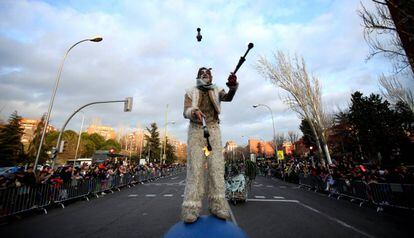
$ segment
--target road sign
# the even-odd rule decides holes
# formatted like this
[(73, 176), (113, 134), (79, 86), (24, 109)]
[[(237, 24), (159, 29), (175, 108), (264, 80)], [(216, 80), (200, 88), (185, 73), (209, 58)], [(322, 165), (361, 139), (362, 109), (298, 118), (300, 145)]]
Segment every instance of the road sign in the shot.
[(279, 150), (277, 151), (278, 159), (279, 160), (284, 160), (284, 155), (283, 150)]

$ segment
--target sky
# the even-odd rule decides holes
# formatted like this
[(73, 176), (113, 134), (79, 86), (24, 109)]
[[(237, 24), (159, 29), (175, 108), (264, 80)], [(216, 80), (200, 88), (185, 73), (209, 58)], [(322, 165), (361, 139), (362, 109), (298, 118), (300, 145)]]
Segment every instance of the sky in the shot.
[[(255, 43), (245, 63), (238, 72), (239, 89), (232, 102), (222, 102), (221, 126), (223, 144), (230, 139), (241, 145), (246, 144), (248, 138), (271, 140), (273, 133), (270, 112), (264, 107), (253, 108), (252, 104), (267, 104), (274, 114), (276, 132), (285, 134), (289, 131), (299, 132), (300, 118), (281, 101), (285, 93), (260, 76), (256, 69), (258, 59), (262, 56), (272, 59), (273, 53), (279, 50), (291, 54), (297, 54), (303, 57), (310, 72), (320, 80), (322, 87), (322, 99), (325, 109), (330, 113), (347, 108), (352, 92), (359, 90), (365, 94), (379, 93), (378, 76), (392, 73), (392, 66), (388, 59), (379, 56), (367, 61), (369, 48), (363, 37), (362, 22), (356, 11), (361, 7), (360, 0), (294, 0), (250, 1), (246, 0), (222, 1), (215, 0), (195, 1), (174, 0), (156, 1), (115, 0), (111, 1), (90, 0), (50, 1), (2, 0), (0, 4), (0, 118), (5, 122), (13, 111), (26, 118), (40, 118), (47, 110), (60, 63), (69, 47), (78, 41), (96, 36), (103, 36), (102, 42), (83, 42), (71, 50), (64, 64), (60, 83), (51, 115), (51, 124), (60, 128), (68, 116), (79, 107), (92, 101), (121, 100), (127, 97), (133, 97), (133, 112), (123, 112), (123, 104), (110, 104), (96, 105), (83, 110), (87, 125), (98, 118), (103, 125), (113, 126), (116, 130), (131, 131), (137, 127), (144, 128), (155, 121), (163, 130), (168, 103), (168, 120), (176, 123), (168, 125), (168, 132), (183, 142), (187, 140), (188, 120), (183, 118), (183, 105), (185, 89), (194, 86), (198, 68), (204, 66), (213, 68), (213, 82), (224, 88), (228, 76), (246, 50), (249, 42)], [(68, 125), (68, 129), (78, 131), (81, 123), (81, 116), (75, 116)], [(198, 26), (203, 37), (202, 42), (197, 42), (196, 37)], [(371, 1), (364, 0), (365, 7), (372, 9)]]

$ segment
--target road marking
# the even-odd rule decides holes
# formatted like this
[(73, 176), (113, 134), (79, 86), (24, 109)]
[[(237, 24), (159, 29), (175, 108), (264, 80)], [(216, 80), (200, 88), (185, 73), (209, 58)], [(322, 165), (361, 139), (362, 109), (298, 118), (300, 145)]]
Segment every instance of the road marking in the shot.
[(265, 187), (269, 187), (270, 188), (275, 186), (272, 185), (268, 185)]
[(184, 197), (184, 194), (182, 194), (181, 197)]
[(173, 197), (173, 194), (165, 194), (162, 196), (167, 197)]
[(171, 180), (173, 180), (179, 178), (178, 176), (176, 177), (171, 178)]
[(230, 206), (229, 205), (228, 201), (226, 199), (226, 203), (228, 210), (229, 211), (232, 222), (237, 226), (238, 226), (237, 222), (233, 213)]
[(131, 194), (129, 195), (127, 196), (129, 197), (138, 197), (138, 194)]
[(330, 216), (320, 211), (305, 204), (299, 202), (298, 204), (310, 210), (323, 216), (332, 221), (334, 221), (341, 225), (350, 229), (354, 231), (367, 237), (374, 238), (374, 236), (368, 234), (346, 223), (341, 220), (338, 219)]
[(280, 196), (273, 196), (273, 198), (278, 199), (284, 199), (284, 197)]
[(279, 186), (279, 188), (286, 188), (286, 186)]
[(255, 196), (255, 198), (260, 199), (265, 199), (265, 196)]
[(147, 194), (144, 196), (149, 197), (156, 197), (156, 194)]
[(252, 185), (255, 187), (259, 187), (263, 186), (263, 184), (260, 184), (256, 185)]
[(282, 199), (284, 200), (278, 199), (247, 199), (247, 201), (254, 202), (280, 202), (295, 203), (299, 203), (299, 201), (297, 200), (286, 200)]

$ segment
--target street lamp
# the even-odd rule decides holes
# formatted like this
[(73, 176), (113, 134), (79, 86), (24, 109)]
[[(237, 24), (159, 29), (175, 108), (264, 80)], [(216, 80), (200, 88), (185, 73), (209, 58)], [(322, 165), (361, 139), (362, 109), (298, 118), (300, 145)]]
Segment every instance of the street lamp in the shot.
[(67, 57), (69, 52), (77, 45), (85, 41), (98, 42), (102, 41), (104, 39), (101, 37), (95, 37), (93, 38), (85, 39), (78, 42), (71, 46), (66, 52), (60, 65), (55, 83), (52, 93), (45, 122), (40, 142), (36, 156), (35, 162), (34, 165), (34, 170), (36, 173), (38, 161), (41, 151), (44, 139), (49, 122), (50, 118), (50, 116), (53, 106), (54, 100), (59, 84), (63, 67), (65, 61)]
[(73, 112), (65, 122), (62, 127), (58, 136), (56, 147), (53, 152), (52, 159), (53, 160), (52, 164), (52, 168), (53, 168), (55, 163), (58, 151), (58, 149), (61, 145), (61, 142), (64, 131), (66, 127), (69, 122), (73, 117), (73, 116), (84, 108), (89, 106), (92, 105), (99, 104), (116, 103), (123, 102), (124, 104), (124, 112), (130, 112), (132, 109), (132, 97), (126, 97), (125, 100), (119, 100), (103, 101), (99, 101), (86, 104), (82, 106)]
[(161, 162), (165, 163), (166, 157), (166, 151), (167, 135), (167, 125), (170, 124), (175, 124), (175, 121), (168, 121), (170, 122), (166, 122), (164, 126), (165, 127), (164, 136), (164, 142), (162, 150), (162, 160), (160, 160), (160, 164)]
[(266, 107), (270, 112), (272, 120), (273, 132), (273, 137), (275, 146), (275, 150), (276, 158), (279, 160), (277, 145), (275, 129), (274, 118), (272, 109), (267, 105), (265, 104), (257, 104), (253, 105), (253, 108), (256, 108), (260, 106)]
[(79, 111), (82, 113), (82, 119), (81, 126), (79, 132), (77, 144), (75, 154), (75, 158), (74, 158), (72, 174), (73, 176), (73, 172), (76, 164), (78, 153), (79, 148), (80, 146), (81, 136), (83, 128), (84, 122), (84, 113), (83, 111)]

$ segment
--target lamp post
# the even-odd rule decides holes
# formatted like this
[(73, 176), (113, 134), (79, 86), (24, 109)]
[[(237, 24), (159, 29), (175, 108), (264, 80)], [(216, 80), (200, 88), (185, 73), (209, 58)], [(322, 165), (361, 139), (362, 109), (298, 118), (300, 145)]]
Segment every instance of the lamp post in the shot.
[(166, 122), (164, 126), (164, 134), (165, 132), (164, 137), (164, 141), (162, 151), (162, 160), (159, 162), (165, 163), (166, 157), (166, 152), (167, 136), (167, 125), (170, 124), (175, 124), (175, 121), (169, 121), (171, 122)]
[(256, 104), (252, 106), (254, 107), (252, 108), (256, 108), (260, 106), (266, 107), (270, 112), (272, 120), (273, 132), (273, 138), (275, 146), (275, 151), (276, 157), (279, 161), (278, 153), (276, 137), (275, 128), (273, 112), (272, 110), (268, 105), (264, 104)]
[(81, 139), (82, 129), (83, 131), (84, 119), (84, 115), (83, 111), (81, 111), (82, 113), (82, 118), (81, 127), (80, 127), (78, 139), (76, 148), (74, 161), (73, 166), (72, 174), (73, 176), (73, 172), (76, 164), (78, 153), (79, 148)]
[(44, 139), (46, 133), (50, 118), (50, 116), (53, 106), (54, 100), (59, 84), (63, 67), (65, 61), (67, 57), (69, 52), (76, 46), (81, 43), (87, 41), (95, 42), (99, 42), (103, 40), (103, 38), (101, 37), (94, 37), (96, 38), (85, 39), (78, 42), (71, 46), (66, 52), (62, 61), (60, 65), (55, 83), (50, 100), (47, 114), (40, 142), (37, 152), (35, 161), (34, 166), (34, 170), (36, 173), (38, 162), (42, 147)]
[(126, 97), (125, 100), (102, 101), (94, 102), (86, 104), (74, 111), (65, 122), (62, 127), (58, 136), (56, 147), (53, 152), (52, 159), (53, 160), (52, 164), (52, 168), (54, 168), (54, 166), (56, 159), (59, 147), (61, 146), (62, 137), (65, 129), (70, 120), (72, 119), (75, 114), (82, 110), (82, 109), (91, 105), (99, 104), (114, 103), (124, 102), (124, 112), (130, 112), (132, 109), (132, 97)]

